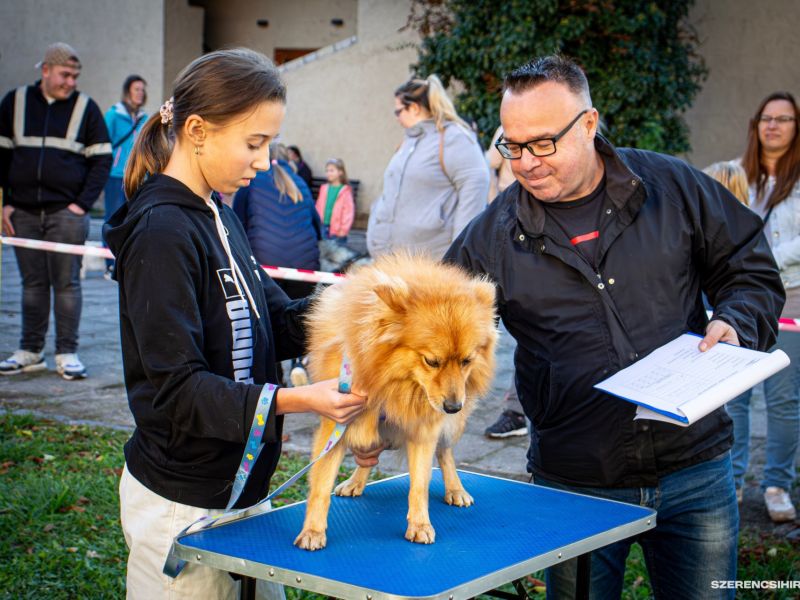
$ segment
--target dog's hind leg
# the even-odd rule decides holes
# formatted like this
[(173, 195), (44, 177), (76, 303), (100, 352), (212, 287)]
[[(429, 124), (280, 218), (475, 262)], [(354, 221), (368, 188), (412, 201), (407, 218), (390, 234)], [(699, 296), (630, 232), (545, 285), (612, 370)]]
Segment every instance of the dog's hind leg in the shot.
[(405, 538), (412, 542), (428, 544), (435, 542), (435, 531), (430, 521), (428, 508), (429, 488), (431, 476), (433, 456), (435, 451), (435, 443), (408, 440), (406, 444), (410, 479), (408, 523)]
[(341, 496), (357, 497), (362, 494), (368, 480), (369, 475), (371, 471), (371, 467), (364, 467), (358, 466), (349, 479), (337, 485), (334, 490), (336, 495)]
[[(294, 541), (295, 545), (303, 549), (312, 550), (324, 548), (327, 541), (326, 537), (327, 519), (331, 497), (331, 491), (344, 455), (345, 448), (343, 443), (339, 443), (311, 467), (309, 478), (309, 492), (303, 529)], [(313, 456), (317, 457), (323, 449), (335, 425), (333, 421), (322, 418), (322, 422), (316, 433), (313, 447)]]
[(457, 472), (452, 447), (440, 445), (437, 449), (436, 454), (441, 469), (445, 487), (445, 502), (450, 505), (465, 507), (472, 505), (474, 501), (470, 494), (465, 490)]

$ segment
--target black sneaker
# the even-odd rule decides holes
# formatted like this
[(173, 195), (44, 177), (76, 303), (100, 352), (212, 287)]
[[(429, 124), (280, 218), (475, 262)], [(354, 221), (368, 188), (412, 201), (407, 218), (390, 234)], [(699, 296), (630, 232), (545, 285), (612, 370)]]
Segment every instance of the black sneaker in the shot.
[(485, 429), (484, 435), (489, 438), (499, 439), (514, 436), (521, 436), (527, 434), (527, 426), (525, 417), (523, 414), (510, 410), (506, 410), (500, 416), (495, 423)]

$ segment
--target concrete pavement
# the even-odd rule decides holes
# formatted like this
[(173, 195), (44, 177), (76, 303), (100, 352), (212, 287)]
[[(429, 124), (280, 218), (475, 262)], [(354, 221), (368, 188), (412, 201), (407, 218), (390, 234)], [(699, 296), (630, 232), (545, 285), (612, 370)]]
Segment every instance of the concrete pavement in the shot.
[[(133, 421), (128, 409), (123, 381), (118, 324), (117, 284), (103, 278), (100, 270), (88, 272), (83, 284), (83, 306), (79, 354), (89, 371), (89, 378), (81, 381), (64, 381), (54, 372), (52, 320), (45, 350), (49, 370), (0, 378), (0, 410), (25, 411), (61, 420), (132, 429)], [(482, 432), (499, 414), (502, 396), (512, 377), (513, 342), (505, 332), (498, 349), (498, 368), (491, 392), (479, 405), (471, 417), (466, 431), (455, 452), (460, 468), (512, 478), (527, 480), (525, 452), (528, 444), (526, 436), (489, 441)], [(762, 394), (754, 395), (752, 434), (752, 465), (742, 510), (743, 524), (785, 535), (795, 529), (793, 524), (774, 527), (766, 517), (757, 484), (763, 465), (763, 448), (766, 429)], [(20, 308), (21, 286), (13, 250), (3, 245), (0, 279), (0, 356), (5, 357), (18, 347), (20, 328)], [(308, 453), (317, 419), (310, 415), (292, 415), (286, 418), (285, 432), (288, 436), (285, 449)], [(389, 473), (406, 472), (405, 462), (401, 452), (385, 452), (381, 458), (380, 470)], [(363, 232), (351, 232), (350, 243), (356, 248), (363, 243)], [(99, 239), (99, 220), (94, 220), (90, 239)], [(794, 492), (795, 503), (800, 506), (800, 494)]]

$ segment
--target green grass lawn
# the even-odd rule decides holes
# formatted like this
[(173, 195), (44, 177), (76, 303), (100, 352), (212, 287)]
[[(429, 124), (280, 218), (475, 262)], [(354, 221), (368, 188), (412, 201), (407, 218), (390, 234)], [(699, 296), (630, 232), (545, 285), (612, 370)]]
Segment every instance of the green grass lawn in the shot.
[[(119, 524), (117, 486), (123, 463), (122, 447), (129, 434), (109, 429), (68, 425), (40, 420), (30, 416), (0, 414), (0, 598), (123, 598), (126, 548)], [(800, 551), (787, 541), (744, 533), (740, 545), (740, 580), (787, 580), (800, 578)], [(623, 599), (649, 599), (650, 591), (641, 551), (636, 544), (628, 560)], [(285, 453), (273, 485), (279, 484), (305, 465), (307, 457)], [(305, 498), (307, 482), (303, 479), (282, 495), (277, 504), (294, 502)], [(742, 591), (737, 598), (794, 598), (788, 591), (768, 592)], [(539, 572), (525, 582), (532, 598), (545, 597), (536, 581), (544, 576)], [(324, 597), (298, 590), (286, 589), (289, 599), (308, 600)]]

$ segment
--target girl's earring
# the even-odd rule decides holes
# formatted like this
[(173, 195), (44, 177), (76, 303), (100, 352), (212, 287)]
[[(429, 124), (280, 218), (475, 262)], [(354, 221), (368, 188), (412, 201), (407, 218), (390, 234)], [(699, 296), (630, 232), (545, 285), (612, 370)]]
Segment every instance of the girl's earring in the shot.
[(195, 155), (199, 156), (200, 154), (200, 148), (199, 146), (195, 146), (194, 151)]

